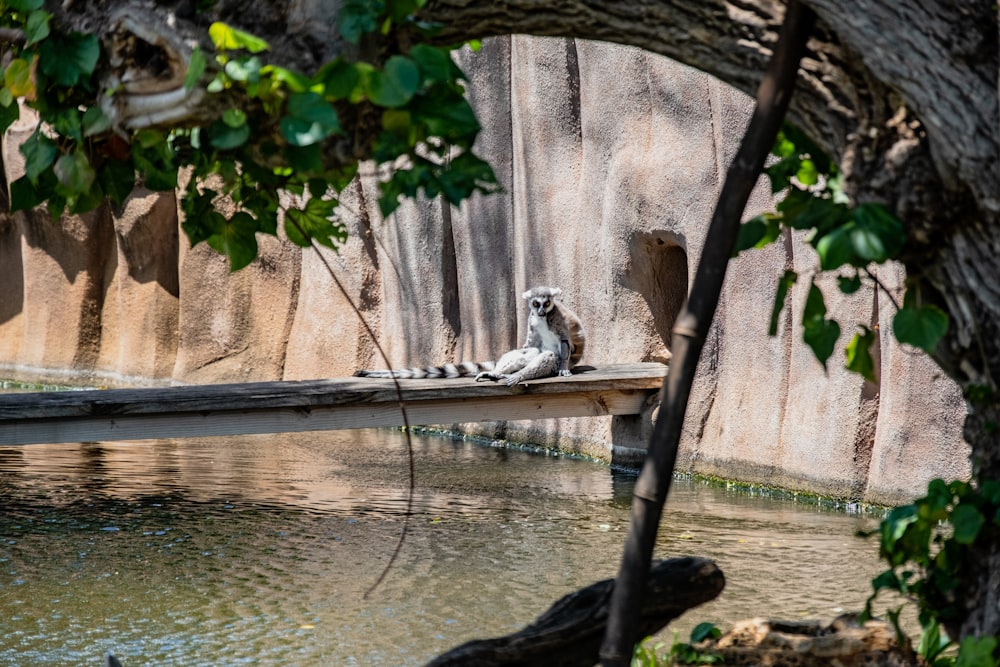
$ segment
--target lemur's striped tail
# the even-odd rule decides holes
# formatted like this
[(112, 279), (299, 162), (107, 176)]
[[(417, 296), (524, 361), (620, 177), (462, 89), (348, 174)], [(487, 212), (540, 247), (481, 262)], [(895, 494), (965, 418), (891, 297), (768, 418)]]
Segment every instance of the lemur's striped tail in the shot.
[(417, 379), (426, 378), (453, 378), (474, 376), (479, 373), (492, 370), (494, 366), (493, 360), (488, 362), (462, 362), (455, 364), (450, 363), (437, 366), (388, 370), (358, 370), (354, 375), (360, 377), (381, 378)]

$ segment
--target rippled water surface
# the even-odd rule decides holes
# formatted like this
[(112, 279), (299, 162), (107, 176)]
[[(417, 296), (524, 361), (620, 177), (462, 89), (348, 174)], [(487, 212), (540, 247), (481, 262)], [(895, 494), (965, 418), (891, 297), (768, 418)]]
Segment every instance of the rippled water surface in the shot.
[[(396, 565), (379, 589), (364, 597), (391, 555), (403, 524), (408, 476), (403, 436), (397, 431), (371, 430), (217, 439), (0, 447), (0, 665), (99, 665), (104, 652), (113, 651), (127, 665), (416, 665), (469, 638), (506, 634), (524, 626), (562, 595), (617, 572), (634, 479), (594, 462), (499, 448), (441, 437), (414, 436), (417, 491), (411, 528)], [(723, 624), (750, 616), (827, 619), (862, 605), (878, 567), (874, 545), (853, 535), (876, 522), (807, 504), (754, 497), (680, 479), (672, 490), (655, 556), (702, 555), (718, 560), (728, 584), (720, 599), (690, 613), (673, 626), (683, 632), (704, 619)]]

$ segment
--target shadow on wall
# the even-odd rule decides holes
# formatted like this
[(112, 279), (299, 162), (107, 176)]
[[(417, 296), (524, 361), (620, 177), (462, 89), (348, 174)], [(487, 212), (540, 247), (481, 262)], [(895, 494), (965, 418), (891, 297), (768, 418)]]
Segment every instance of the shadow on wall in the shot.
[[(671, 331), (683, 305), (688, 291), (688, 256), (673, 233), (657, 231), (636, 233), (630, 239), (630, 264), (622, 279), (622, 285), (642, 296), (648, 309), (647, 317), (639, 320), (652, 323), (642, 360), (666, 363), (670, 358)], [(612, 445), (611, 459), (613, 467), (626, 468), (637, 468), (641, 466), (652, 431), (653, 420), (660, 397), (654, 396), (640, 415), (614, 416), (611, 427)]]
[(22, 312), (24, 303), (23, 267), (20, 248), (20, 232), (10, 215), (1, 215), (0, 220), (0, 285), (4, 286), (0, 297), (0, 325), (12, 320)]

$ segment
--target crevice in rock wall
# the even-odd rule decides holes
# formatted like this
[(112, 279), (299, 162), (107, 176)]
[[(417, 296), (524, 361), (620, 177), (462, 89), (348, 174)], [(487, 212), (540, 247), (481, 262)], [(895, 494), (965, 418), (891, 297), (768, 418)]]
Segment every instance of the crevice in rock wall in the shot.
[(453, 226), (451, 205), (441, 196), (439, 200), (441, 211), (441, 245), (442, 286), (443, 290), (441, 305), (442, 309), (442, 320), (447, 328), (445, 341), (444, 358), (454, 360), (455, 351), (462, 328), (460, 303), (457, 259)]
[(575, 131), (580, 142), (582, 143), (582, 114), (581, 81), (577, 45), (576, 40), (568, 37), (565, 41), (566, 64), (570, 111), (570, 121), (575, 125), (571, 129)]
[[(356, 210), (358, 217), (358, 236), (362, 243), (363, 252), (362, 271), (357, 306), (372, 332), (377, 337), (381, 337), (382, 307), (382, 285), (377, 240), (373, 229), (363, 188), (360, 179), (354, 179), (352, 187), (357, 198)], [(359, 321), (358, 326), (358, 344), (356, 350), (356, 368), (372, 368), (376, 358), (374, 341)]]
[[(298, 306), (301, 288), (302, 274), (302, 262), (300, 256), (298, 270), (291, 271), (291, 281), (289, 288), (288, 307), (281, 337), (281, 347), (280, 358), (277, 363), (277, 377), (284, 377), (286, 364), (288, 359), (288, 348)], [(310, 248), (303, 251), (316, 252), (316, 250)]]
[(869, 326), (875, 333), (874, 342), (869, 350), (873, 361), (875, 381), (864, 380), (859, 401), (859, 416), (854, 445), (852, 495), (856, 499), (864, 499), (868, 484), (868, 478), (875, 444), (880, 402), (881, 374), (881, 348), (879, 330), (879, 315), (878, 286), (873, 289), (871, 317)]
[(74, 368), (92, 370), (96, 368), (100, 352), (102, 333), (102, 315), (105, 299), (110, 282), (106, 277), (105, 270), (111, 256), (117, 261), (117, 252), (114, 225), (108, 206), (104, 205), (92, 213), (81, 216), (82, 220), (90, 229), (91, 238), (89, 239), (90, 251), (86, 253), (86, 265), (80, 277), (83, 281), (83, 289), (80, 302), (79, 335), (72, 363)]
[[(784, 371), (780, 380), (778, 401), (779, 411), (779, 447), (783, 444), (784, 440), (783, 434), (785, 427), (789, 403), (793, 352), (796, 339), (792, 307), (786, 304), (781, 313), (781, 322), (778, 330), (781, 337), (782, 365)], [(792, 270), (794, 266), (794, 240), (790, 230), (786, 228), (782, 232), (782, 242), (784, 253), (784, 262), (783, 271)]]

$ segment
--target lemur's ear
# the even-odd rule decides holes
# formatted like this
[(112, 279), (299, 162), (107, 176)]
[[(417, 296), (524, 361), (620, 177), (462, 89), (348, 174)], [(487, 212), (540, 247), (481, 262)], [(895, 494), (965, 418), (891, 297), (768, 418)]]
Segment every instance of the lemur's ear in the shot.
[(532, 290), (528, 290), (523, 293), (522, 296), (523, 299), (529, 299), (532, 293)]
[(551, 297), (555, 298), (561, 295), (562, 291), (560, 288), (551, 288)]

